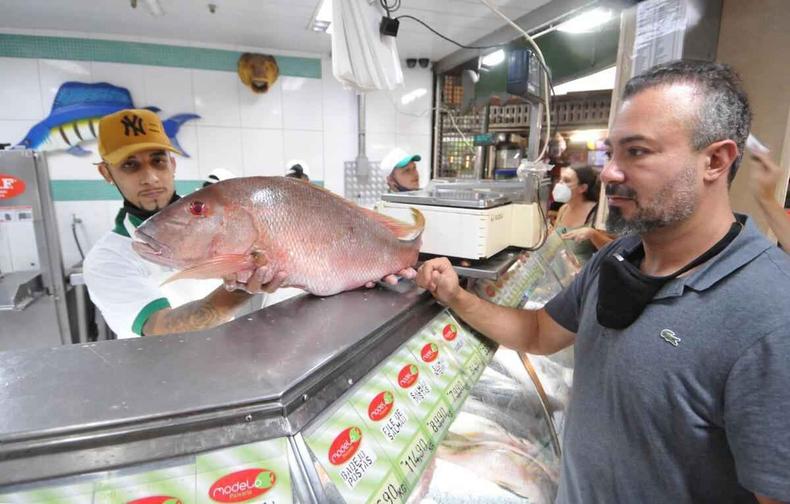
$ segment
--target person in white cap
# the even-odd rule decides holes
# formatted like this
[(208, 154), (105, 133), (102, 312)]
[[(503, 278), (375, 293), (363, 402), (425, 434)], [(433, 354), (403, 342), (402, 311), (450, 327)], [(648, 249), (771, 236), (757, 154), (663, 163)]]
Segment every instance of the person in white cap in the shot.
[(234, 173), (229, 170), (222, 168), (216, 168), (209, 173), (205, 179), (201, 187), (206, 187), (220, 181), (221, 181), (238, 177)]
[(411, 191), (419, 189), (420, 185), (419, 174), (417, 167), (416, 162), (421, 161), (421, 155), (407, 155), (394, 164), (390, 173), (387, 178), (387, 183), (391, 192), (396, 192)]

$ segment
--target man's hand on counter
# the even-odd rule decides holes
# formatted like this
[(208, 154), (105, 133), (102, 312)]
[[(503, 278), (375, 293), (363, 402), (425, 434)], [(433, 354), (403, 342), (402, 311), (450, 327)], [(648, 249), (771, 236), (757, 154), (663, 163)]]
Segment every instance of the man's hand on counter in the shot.
[(422, 264), (417, 273), (416, 280), (417, 285), (428, 290), (438, 301), (447, 306), (451, 306), (457, 301), (463, 290), (460, 285), (458, 276), (449, 260), (443, 257), (429, 260)]

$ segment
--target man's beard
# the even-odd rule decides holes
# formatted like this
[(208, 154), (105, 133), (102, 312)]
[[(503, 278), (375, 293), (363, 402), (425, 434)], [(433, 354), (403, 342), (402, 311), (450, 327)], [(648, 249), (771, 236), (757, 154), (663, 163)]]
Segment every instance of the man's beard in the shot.
[[(610, 207), (606, 223), (606, 227), (608, 231), (618, 235), (642, 234), (683, 221), (692, 215), (697, 206), (698, 200), (694, 190), (696, 185), (695, 175), (696, 171), (694, 166), (690, 164), (674, 179), (666, 183), (663, 188), (655, 194), (650, 205), (642, 207), (637, 205), (636, 215), (627, 220), (622, 213), (622, 209), (618, 207)], [(636, 193), (629, 187), (609, 184), (606, 188), (606, 194), (611, 196), (615, 195), (634, 198), (636, 204)]]

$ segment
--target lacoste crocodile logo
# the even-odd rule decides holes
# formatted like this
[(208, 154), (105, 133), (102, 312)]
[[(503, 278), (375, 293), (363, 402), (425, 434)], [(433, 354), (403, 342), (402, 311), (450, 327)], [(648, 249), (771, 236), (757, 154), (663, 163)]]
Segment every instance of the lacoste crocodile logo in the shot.
[(660, 333), (660, 337), (670, 344), (674, 346), (674, 347), (678, 347), (680, 342), (681, 342), (681, 338), (677, 336), (675, 332), (670, 329), (663, 329)]

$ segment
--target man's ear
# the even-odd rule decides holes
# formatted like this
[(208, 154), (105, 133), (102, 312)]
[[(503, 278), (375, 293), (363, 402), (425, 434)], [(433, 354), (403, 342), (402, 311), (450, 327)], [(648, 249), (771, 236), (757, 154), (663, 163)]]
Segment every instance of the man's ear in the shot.
[(705, 149), (706, 165), (703, 180), (711, 182), (716, 180), (723, 176), (726, 180), (731, 167), (739, 153), (737, 145), (733, 140), (729, 139), (712, 143)]
[(169, 154), (170, 160), (170, 162), (172, 166), (173, 173), (175, 176), (176, 168), (176, 161), (175, 156), (174, 156), (171, 154)]
[(110, 174), (109, 169), (106, 163), (102, 162), (97, 165), (97, 167), (99, 172), (102, 176), (108, 183), (113, 184), (113, 180)]

